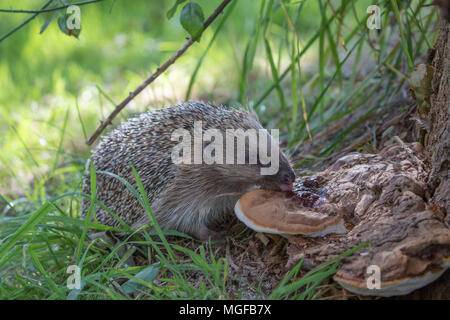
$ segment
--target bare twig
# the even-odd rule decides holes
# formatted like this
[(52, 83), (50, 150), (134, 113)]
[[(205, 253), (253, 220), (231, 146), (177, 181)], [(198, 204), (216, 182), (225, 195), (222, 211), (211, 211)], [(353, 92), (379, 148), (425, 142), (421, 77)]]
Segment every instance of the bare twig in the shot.
[(92, 3), (103, 1), (104, 0), (86, 0), (88, 1), (84, 1), (73, 3), (71, 3), (56, 7), (52, 8), (46, 8), (42, 7), (41, 9), (37, 10), (17, 9), (0, 9), (0, 13), (28, 13), (39, 14), (41, 13), (55, 11), (66, 8), (73, 5), (80, 6)]
[(399, 136), (394, 136), (394, 140), (398, 143), (400, 144), (400, 145), (408, 154), (416, 163), (419, 166), (423, 164), (423, 161), (419, 160), (419, 158), (415, 155), (413, 150), (403, 142)]
[[(1, 42), (12, 34), (14, 33), (23, 27), (36, 17), (36, 16), (40, 14), (39, 11), (38, 13), (34, 13), (32, 16), (25, 20), (19, 25), (4, 35), (0, 38), (0, 42)], [(40, 10), (43, 10), (49, 6), (53, 1), (54, 0), (48, 0), (41, 8)]]
[[(127, 96), (114, 110), (101, 124), (96, 130), (86, 143), (91, 146), (103, 131), (121, 111), (129, 102), (133, 99), (146, 87), (150, 84), (160, 75), (170, 67), (194, 42), (193, 38), (188, 38), (181, 48), (161, 66), (146, 80), (136, 89)], [(203, 26), (204, 31), (216, 18), (223, 10), (232, 0), (224, 0), (216, 9), (205, 22)]]
[[(351, 145), (327, 157), (328, 160), (336, 156), (353, 150), (362, 145), (366, 143), (372, 139), (372, 133), (366, 133), (364, 135)], [(377, 128), (376, 133), (378, 135), (380, 134), (390, 127), (399, 123), (406, 118), (409, 112), (405, 113), (402, 113), (392, 118), (381, 126)], [(400, 99), (392, 102), (389, 106), (398, 106), (410, 102), (410, 99), (406, 98), (404, 99)]]
[(234, 262), (232, 258), (232, 256), (230, 250), (230, 246), (229, 241), (227, 238), (226, 249), (226, 255), (228, 262), (228, 263), (233, 269), (237, 271), (239, 268)]
[[(373, 133), (370, 132), (365, 134), (354, 143), (351, 145), (339, 151), (341, 153), (347, 152), (351, 151), (364, 144), (368, 142), (372, 139)], [(401, 114), (397, 116), (388, 121), (384, 124), (378, 128), (376, 130), (376, 135), (378, 135), (390, 127), (397, 124), (404, 118), (404, 114)]]
[[(373, 133), (366, 133), (349, 146), (335, 152), (327, 157), (321, 158), (314, 156), (314, 152), (315, 153), (319, 152), (322, 147), (319, 147), (314, 150), (308, 155), (298, 155), (291, 160), (296, 161), (305, 158), (328, 160), (336, 157), (347, 152), (349, 152), (366, 143), (372, 139)], [(396, 116), (377, 128), (376, 133), (378, 135), (385, 131), (388, 128), (393, 125), (396, 125), (404, 119), (408, 113), (401, 113), (400, 115)], [(328, 129), (314, 137), (313, 142), (324, 136), (331, 135), (335, 131), (343, 127), (343, 126), (349, 119), (344, 119)], [(396, 107), (406, 103), (410, 102), (410, 98), (401, 98), (397, 100), (390, 103), (390, 104), (384, 108), (388, 109)], [(378, 109), (367, 117), (364, 121), (366, 122), (371, 119), (382, 111)]]

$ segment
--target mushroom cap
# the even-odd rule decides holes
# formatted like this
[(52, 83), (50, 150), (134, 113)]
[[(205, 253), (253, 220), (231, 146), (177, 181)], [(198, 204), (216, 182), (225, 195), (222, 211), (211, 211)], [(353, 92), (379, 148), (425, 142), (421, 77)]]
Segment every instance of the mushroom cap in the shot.
[[(335, 274), (334, 279), (345, 288), (356, 293), (363, 295), (375, 295), (388, 297), (391, 296), (408, 294), (417, 288), (422, 287), (437, 279), (450, 265), (450, 233), (437, 224), (432, 223), (427, 226), (434, 229), (435, 234), (424, 234), (418, 238), (411, 234), (406, 239), (393, 247), (385, 246), (383, 251), (375, 251), (368, 247), (366, 252), (355, 257), (351, 264), (345, 265)], [(380, 284), (379, 288), (370, 288), (371, 275), (373, 275), (373, 270), (367, 271), (367, 266), (378, 266)], [(429, 212), (425, 211), (419, 215), (423, 220), (432, 218)], [(367, 272), (360, 272), (365, 269)]]
[[(257, 189), (244, 194), (235, 205), (235, 212), (239, 220), (240, 220), (250, 228), (259, 232), (272, 233), (286, 235), (305, 235), (313, 237), (322, 236), (331, 233), (345, 233), (346, 231), (342, 217), (334, 209), (329, 206), (323, 205), (318, 208), (308, 208), (296, 202), (289, 193), (277, 191)], [(320, 210), (325, 206), (327, 210)]]
[(385, 297), (388, 297), (400, 295), (405, 295), (410, 293), (416, 289), (425, 286), (439, 278), (450, 266), (450, 259), (446, 259), (440, 266), (427, 271), (422, 274), (414, 276), (406, 276), (394, 280), (386, 281), (381, 281), (380, 288), (370, 289), (367, 284), (367, 280), (363, 278), (352, 277), (351, 275), (340, 272), (336, 273), (333, 279), (339, 283), (344, 288), (359, 295), (373, 295)]

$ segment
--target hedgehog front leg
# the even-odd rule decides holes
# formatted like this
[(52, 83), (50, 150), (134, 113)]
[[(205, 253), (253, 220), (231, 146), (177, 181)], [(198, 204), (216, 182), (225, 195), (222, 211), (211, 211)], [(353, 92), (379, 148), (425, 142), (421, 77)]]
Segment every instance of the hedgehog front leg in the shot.
[(192, 234), (195, 237), (200, 240), (205, 241), (209, 240), (210, 237), (211, 239), (212, 240), (218, 240), (222, 239), (226, 236), (226, 232), (224, 231), (216, 231), (212, 230), (209, 228), (204, 224), (202, 224), (198, 229), (193, 231)]

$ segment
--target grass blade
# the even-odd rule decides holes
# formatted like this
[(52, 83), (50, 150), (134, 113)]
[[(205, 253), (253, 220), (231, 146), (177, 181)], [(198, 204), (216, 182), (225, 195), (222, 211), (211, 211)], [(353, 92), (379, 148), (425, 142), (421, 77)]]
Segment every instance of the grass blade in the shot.
[(49, 213), (52, 207), (50, 203), (46, 202), (41, 208), (34, 212), (28, 220), (16, 230), (14, 234), (9, 238), (6, 241), (0, 248), (0, 268), (7, 260), (7, 255), (8, 251), (16, 245), (24, 236), (28, 232), (37, 224)]

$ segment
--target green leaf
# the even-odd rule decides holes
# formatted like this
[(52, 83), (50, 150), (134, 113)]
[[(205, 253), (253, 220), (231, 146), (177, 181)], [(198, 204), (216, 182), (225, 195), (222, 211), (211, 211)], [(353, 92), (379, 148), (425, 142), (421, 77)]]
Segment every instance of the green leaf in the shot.
[(64, 33), (69, 36), (73, 36), (78, 39), (79, 35), (81, 32), (81, 26), (80, 24), (80, 28), (77, 29), (77, 28), (72, 29), (68, 28), (67, 23), (69, 19), (72, 19), (70, 14), (65, 13), (61, 13), (58, 18), (58, 25), (60, 30)]
[(121, 286), (123, 291), (128, 294), (134, 293), (135, 292), (140, 289), (145, 287), (145, 282), (149, 283), (153, 281), (158, 274), (160, 268), (155, 266), (156, 265), (150, 265), (150, 266), (144, 269), (135, 275), (135, 279), (136, 278), (143, 281), (138, 281), (134, 279), (131, 279), (126, 282)]
[(56, 15), (57, 14), (53, 14), (50, 18), (48, 18), (42, 26), (40, 31), (40, 35), (41, 34), (46, 30), (50, 23)]
[(58, 24), (59, 28), (63, 33), (68, 34), (68, 30), (66, 24), (66, 15), (64, 14), (60, 14), (58, 18)]
[(179, 5), (186, 1), (187, 0), (176, 0), (176, 1), (172, 7), (167, 11), (166, 15), (168, 19), (171, 19), (175, 13)]
[(180, 16), (180, 22), (183, 27), (191, 36), (195, 41), (199, 40), (203, 30), (204, 16), (203, 12), (201, 8), (198, 4), (192, 2), (185, 5), (182, 10)]

